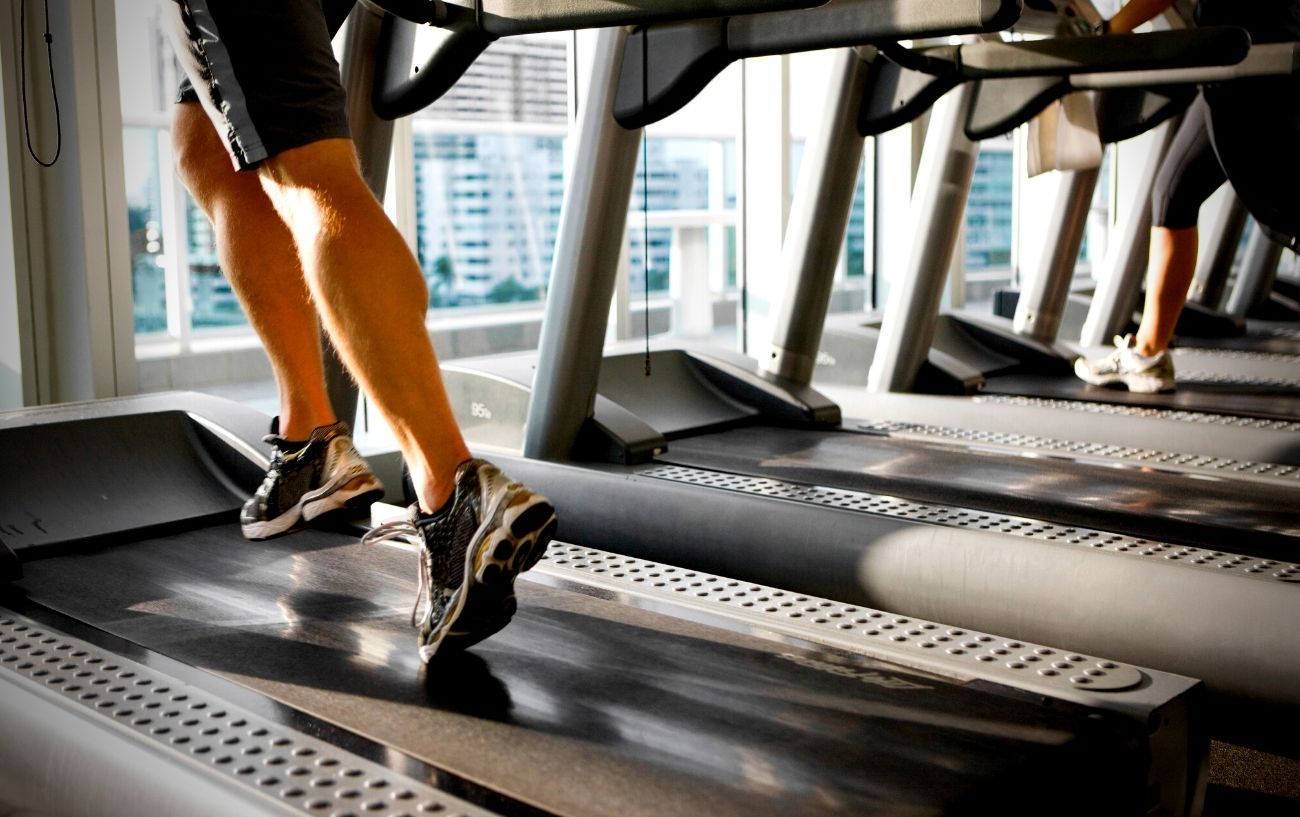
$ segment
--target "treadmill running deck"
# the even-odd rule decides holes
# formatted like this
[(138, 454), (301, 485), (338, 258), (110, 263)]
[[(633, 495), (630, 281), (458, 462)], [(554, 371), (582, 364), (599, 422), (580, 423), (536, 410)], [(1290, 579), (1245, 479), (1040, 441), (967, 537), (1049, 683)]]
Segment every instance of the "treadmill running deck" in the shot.
[[(1005, 786), (1005, 812), (1038, 813), (1040, 798), (1053, 797), (1054, 809), (1114, 808), (1115, 787), (1141, 786), (1128, 723), (1066, 707), (1050, 708), (831, 650), (812, 651), (693, 623), (597, 598), (520, 581), (520, 612), (510, 627), (466, 654), (420, 668), (406, 617), (415, 594), (415, 556), (403, 548), (360, 545), (352, 535), (312, 531), (262, 543), (244, 542), (233, 523), (84, 553), (29, 561), (19, 586), (33, 601), (241, 684), (468, 779), (491, 784), (547, 812), (576, 815), (957, 813), (989, 807)], [(1076, 782), (1091, 779), (1115, 784), (1080, 793)]]

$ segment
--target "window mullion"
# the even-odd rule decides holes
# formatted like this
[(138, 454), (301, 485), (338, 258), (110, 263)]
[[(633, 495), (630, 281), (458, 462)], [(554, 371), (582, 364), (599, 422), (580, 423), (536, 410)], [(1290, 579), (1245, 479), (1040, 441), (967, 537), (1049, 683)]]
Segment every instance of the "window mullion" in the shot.
[(162, 205), (163, 260), (167, 322), (167, 334), (177, 342), (181, 353), (191, 352), (192, 316), (193, 307), (188, 252), (188, 218), (186, 193), (171, 170), (173, 163), (170, 130), (159, 129), (157, 133), (160, 190)]

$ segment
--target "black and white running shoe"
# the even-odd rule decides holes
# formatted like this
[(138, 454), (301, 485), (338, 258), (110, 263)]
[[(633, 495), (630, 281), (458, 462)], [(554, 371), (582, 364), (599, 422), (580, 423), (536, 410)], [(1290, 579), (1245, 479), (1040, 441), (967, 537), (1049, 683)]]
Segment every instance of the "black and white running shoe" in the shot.
[(432, 515), (419, 514), (418, 505), (411, 505), (406, 518), (380, 525), (366, 535), (365, 543), (401, 538), (420, 547), (419, 587), (411, 624), (418, 628), (421, 661), (428, 662), (436, 653), (466, 649), (505, 627), (517, 609), (513, 583), (519, 574), (533, 567), (541, 558), (556, 529), (556, 513), (549, 500), (508, 477), (492, 464), (477, 458), (462, 464), (456, 473), (454, 493), (444, 508)]
[(245, 504), (241, 514), (242, 532), (247, 539), (260, 540), (286, 533), (329, 514), (345, 512), (352, 514), (364, 513), (372, 503), (383, 497), (383, 486), (353, 446), (348, 426), (342, 422), (315, 429), (306, 442), (292, 442), (278, 435), (278, 417), (265, 440), (275, 446), (271, 463), (263, 483)]

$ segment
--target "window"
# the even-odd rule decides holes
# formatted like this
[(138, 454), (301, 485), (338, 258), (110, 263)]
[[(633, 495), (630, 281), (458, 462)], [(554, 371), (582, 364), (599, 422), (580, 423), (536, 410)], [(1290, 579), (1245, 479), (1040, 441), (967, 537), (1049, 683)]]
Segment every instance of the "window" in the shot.
[(173, 175), (170, 124), (176, 90), (181, 77), (165, 33), (163, 0), (120, 0), (117, 4), (119, 40), (119, 71), (124, 80), (120, 97), (124, 124), (124, 174), (126, 178), (132, 264), (135, 327), (138, 341), (145, 349), (162, 344), (188, 352), (194, 340), (213, 335), (213, 331), (235, 329), (247, 337), (247, 320), (219, 266), (211, 225)]
[(981, 143), (966, 209), (966, 230), (965, 261), (968, 274), (979, 279), (995, 275), (1010, 278), (1012, 247), (1012, 226), (1014, 169), (1012, 144), (1009, 140), (993, 139)]
[[(648, 290), (652, 293), (668, 293), (674, 244), (682, 239), (683, 231), (698, 230), (708, 233), (711, 215), (734, 209), (724, 206), (729, 199), (734, 201), (734, 188), (729, 192), (726, 185), (735, 176), (733, 138), (656, 137), (651, 135), (639, 161), (633, 187), (629, 225), (629, 288), (636, 298)], [(641, 210), (649, 211), (649, 253), (645, 252), (646, 234), (640, 218)], [(734, 287), (734, 269), (728, 269), (728, 286)], [(708, 274), (707, 270), (682, 270), (681, 274)], [(653, 226), (672, 219), (674, 226)], [(646, 157), (651, 170), (646, 172)]]
[[(497, 40), (446, 97), (397, 128), (398, 152), (390, 195), (396, 218), (412, 244), (427, 285), (431, 331), (456, 332), (445, 326), (494, 326), (539, 319), (552, 265), (564, 197), (566, 139), (574, 102), (571, 87), (582, 36), (567, 32)], [(119, 51), (137, 345), (144, 388), (193, 388), (214, 380), (269, 381), (265, 360), (218, 262), (211, 226), (172, 176), (169, 125), (178, 73), (161, 24), (165, 0), (117, 0)], [(638, 168), (629, 209), (625, 297), (614, 320), (619, 338), (637, 335), (644, 323), (627, 319), (632, 310), (649, 310), (651, 333), (701, 331), (726, 344), (736, 339), (740, 316), (740, 156), (745, 140), (741, 65), (725, 70), (693, 103), (648, 130), (645, 166)], [(905, 188), (904, 174), (876, 164), (884, 139), (866, 145), (836, 277), (832, 312), (869, 308), (876, 286), (875, 256), (892, 257), (892, 245), (907, 240), (900, 230), (874, 235), (877, 221), (904, 209), (876, 189), (879, 170), (882, 189)], [(982, 147), (967, 213), (964, 260), (974, 283), (1006, 284), (1017, 252), (1013, 143), (996, 140)], [(791, 174), (796, 174), (829, 77), (827, 53), (790, 57), (789, 140)], [(537, 335), (514, 324), (483, 343), (448, 344), (449, 350), (510, 351)], [(1083, 256), (1094, 263), (1103, 245), (1108, 193), (1099, 191)], [(417, 45), (417, 56), (439, 32), (424, 27)], [(780, 293), (756, 292), (754, 302), (770, 301)], [(688, 300), (697, 306), (706, 299), (710, 309), (678, 309)], [(692, 316), (689, 328), (678, 321), (685, 312)]]
[[(503, 39), (493, 44), (446, 96), (413, 118), (415, 246), (428, 289), (430, 306), (439, 309), (540, 302), (550, 271), (564, 191), (564, 144), (568, 122), (569, 34), (551, 34)], [(439, 32), (422, 32), (416, 49), (429, 47)]]

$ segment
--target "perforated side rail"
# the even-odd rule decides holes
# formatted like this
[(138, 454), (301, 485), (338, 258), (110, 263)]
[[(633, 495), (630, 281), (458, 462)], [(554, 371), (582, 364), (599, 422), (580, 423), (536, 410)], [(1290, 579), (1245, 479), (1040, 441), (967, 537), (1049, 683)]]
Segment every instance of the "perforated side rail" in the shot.
[(1262, 377), (1243, 375), (1229, 375), (1192, 370), (1193, 371), (1180, 372), (1178, 376), (1180, 381), (1191, 384), (1234, 385), (1263, 388), (1274, 388), (1293, 389), (1300, 388), (1300, 379), (1275, 377)]
[(1016, 517), (945, 505), (921, 503), (890, 496), (818, 486), (803, 485), (774, 479), (730, 474), (680, 466), (663, 465), (637, 472), (643, 476), (830, 507), (853, 512), (910, 520), (948, 527), (986, 531), (1083, 547), (1109, 550), (1130, 558), (1156, 559), (1194, 569), (1229, 572), (1247, 579), (1300, 584), (1300, 565), (1170, 544), (1087, 528), (1064, 526), (1024, 517)]
[(1052, 452), (1079, 458), (1098, 458), (1150, 466), (1166, 466), (1178, 470), (1214, 474), (1234, 474), (1278, 480), (1288, 484), (1300, 483), (1300, 468), (1283, 464), (1265, 463), (1107, 444), (1076, 441), (1007, 432), (998, 432), (891, 421), (870, 421), (860, 424), (861, 429), (880, 434), (930, 440), (947, 440)]
[(625, 596), (638, 596), (744, 621), (747, 625), (964, 680), (978, 678), (1058, 697), (1079, 700), (1100, 692), (1109, 697), (1142, 683), (1143, 673), (1136, 667), (1054, 648), (810, 596), (578, 546), (553, 544), (535, 572), (601, 587)]
[(1249, 362), (1256, 362), (1273, 363), (1281, 365), (1300, 366), (1300, 356), (1292, 354), (1207, 347), (1189, 347), (1183, 346), (1174, 351), (1181, 349), (1194, 352), (1198, 357), (1211, 358)]
[(1300, 431), (1300, 422), (1186, 411), (1118, 405), (1086, 401), (1077, 401), (1046, 398), (1023, 397), (1010, 395), (984, 395), (972, 399), (978, 403), (1046, 408), (1111, 416), (1128, 416), (1233, 427), (1293, 432)]
[(490, 817), (491, 813), (420, 782), (231, 705), (202, 690), (90, 644), (43, 627), (25, 617), (0, 609), (0, 668), (54, 692), (105, 720), (133, 731), (139, 739), (150, 742), (178, 763), (196, 764), (302, 814), (335, 817), (392, 817), (433, 814), (443, 817)]

